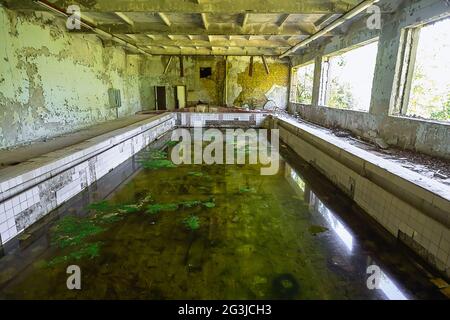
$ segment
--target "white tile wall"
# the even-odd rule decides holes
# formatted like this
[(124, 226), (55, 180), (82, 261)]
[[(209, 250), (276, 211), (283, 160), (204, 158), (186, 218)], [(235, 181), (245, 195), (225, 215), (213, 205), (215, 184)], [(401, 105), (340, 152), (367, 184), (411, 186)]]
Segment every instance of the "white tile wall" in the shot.
[(206, 121), (220, 121), (221, 119), (225, 121), (240, 121), (244, 123), (250, 121), (253, 116), (256, 121), (256, 126), (262, 126), (264, 121), (267, 117), (267, 114), (261, 113), (178, 113), (177, 115), (180, 126), (185, 127), (194, 127), (195, 125), (199, 125), (206, 128)]

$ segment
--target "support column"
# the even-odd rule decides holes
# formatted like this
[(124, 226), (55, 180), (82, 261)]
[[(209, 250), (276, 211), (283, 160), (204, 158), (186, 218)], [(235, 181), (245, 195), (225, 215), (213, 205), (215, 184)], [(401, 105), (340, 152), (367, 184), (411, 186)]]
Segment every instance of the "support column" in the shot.
[(312, 105), (317, 107), (320, 103), (320, 89), (321, 85), (322, 65), (322, 55), (320, 55), (315, 58), (314, 75), (313, 87), (312, 96)]
[(400, 46), (401, 30), (395, 20), (384, 24), (380, 33), (376, 63), (371, 96), (371, 104), (369, 112), (376, 115), (388, 115), (390, 111), (394, 106), (395, 94), (397, 90), (396, 78), (396, 73), (398, 54)]

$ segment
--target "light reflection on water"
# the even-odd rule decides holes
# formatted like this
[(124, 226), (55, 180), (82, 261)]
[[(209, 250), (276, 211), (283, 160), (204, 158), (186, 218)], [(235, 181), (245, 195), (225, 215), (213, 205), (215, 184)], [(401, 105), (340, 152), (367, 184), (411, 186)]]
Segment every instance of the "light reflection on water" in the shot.
[[(309, 205), (309, 209), (312, 214), (318, 214), (325, 219), (323, 221), (327, 228), (333, 230), (335, 237), (333, 238), (340, 240), (347, 250), (347, 255), (351, 255), (353, 250), (355, 239), (350, 230), (345, 225), (316, 195), (316, 194), (309, 189), (305, 182), (297, 172), (290, 166), (286, 162), (285, 169), (285, 176), (292, 187), (297, 194), (303, 194), (304, 199)], [(379, 289), (383, 292), (387, 299), (392, 300), (409, 300), (406, 296), (388, 275), (380, 268), (380, 278), (378, 291)], [(371, 264), (376, 264), (371, 257), (368, 257), (368, 261), (372, 261)]]

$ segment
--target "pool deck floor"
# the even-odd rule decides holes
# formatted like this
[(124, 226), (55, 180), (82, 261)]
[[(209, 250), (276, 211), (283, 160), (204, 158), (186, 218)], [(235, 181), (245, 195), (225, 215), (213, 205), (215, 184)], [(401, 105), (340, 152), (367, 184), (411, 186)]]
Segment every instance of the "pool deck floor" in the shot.
[(69, 133), (53, 138), (38, 141), (15, 148), (10, 149), (0, 150), (0, 169), (8, 167), (40, 156), (63, 148), (71, 146), (114, 130), (119, 129), (138, 122), (158, 116), (156, 114), (139, 114), (109, 121), (82, 129), (75, 132)]

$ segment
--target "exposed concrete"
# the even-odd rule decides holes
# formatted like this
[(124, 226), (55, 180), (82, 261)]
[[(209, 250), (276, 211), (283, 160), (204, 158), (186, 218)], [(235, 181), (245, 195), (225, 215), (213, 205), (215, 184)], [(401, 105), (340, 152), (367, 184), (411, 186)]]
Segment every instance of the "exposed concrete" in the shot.
[(357, 111), (336, 109), (327, 107), (303, 105), (294, 103), (291, 103), (289, 109), (291, 113), (298, 113), (302, 118), (312, 122), (326, 127), (341, 128), (348, 130), (368, 141), (374, 142), (377, 137), (382, 137), (389, 145), (404, 149), (416, 151), (435, 156), (450, 159), (450, 124), (443, 124), (435, 122), (403, 117), (376, 115), (370, 113)]
[[(395, 1), (381, 0), (379, 4), (390, 9), (382, 13), (382, 26), (381, 30), (366, 28), (367, 17), (363, 17), (358, 21), (346, 25), (346, 32), (341, 35), (319, 41), (307, 48), (299, 51), (299, 55), (291, 58), (293, 67), (314, 60), (316, 61), (315, 78), (313, 92), (313, 105), (309, 106), (290, 103), (290, 112), (297, 112), (303, 119), (328, 127), (337, 127), (349, 130), (355, 134), (372, 141), (379, 137), (383, 138), (389, 145), (444, 158), (450, 158), (450, 124), (424, 120), (393, 116), (395, 100), (397, 89), (397, 76), (399, 64), (398, 57), (401, 31), (404, 27), (417, 25), (443, 16), (450, 15), (450, 7), (444, 1), (434, 0), (422, 0), (418, 1), (406, 0), (400, 3)], [(355, 111), (334, 109), (320, 106), (320, 82), (317, 78), (320, 74), (320, 64), (322, 57), (342, 50), (348, 50), (355, 46), (378, 39), (378, 52), (372, 89), (370, 109), (368, 113)]]

